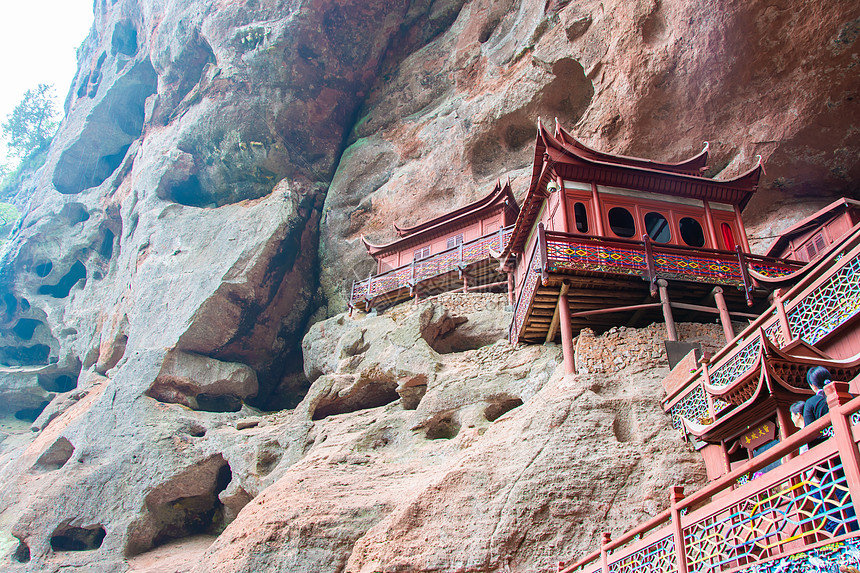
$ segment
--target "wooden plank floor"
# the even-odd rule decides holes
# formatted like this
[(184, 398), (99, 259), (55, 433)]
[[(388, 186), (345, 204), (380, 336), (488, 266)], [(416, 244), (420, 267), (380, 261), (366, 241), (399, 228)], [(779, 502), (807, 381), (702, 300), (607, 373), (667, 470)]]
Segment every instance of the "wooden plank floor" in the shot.
[[(639, 305), (660, 302), (659, 295), (651, 297), (649, 283), (638, 277), (609, 277), (550, 274), (547, 286), (539, 286), (535, 292), (533, 305), (526, 317), (520, 340), (531, 342), (544, 342), (552, 323), (563, 281), (569, 281), (568, 304), (571, 314), (592, 310)], [(711, 294), (716, 285), (681, 281), (669, 281), (668, 290), (670, 301), (714, 308), (714, 314), (690, 310), (672, 309), (675, 322), (717, 322), (716, 305)], [(590, 328), (599, 334), (614, 326), (643, 327), (655, 322), (664, 322), (661, 308), (653, 308), (602, 314), (585, 317), (571, 317), (571, 324), (574, 336), (583, 328)], [(754, 296), (756, 303), (752, 309), (747, 306), (742, 290), (732, 287), (722, 287), (730, 312), (756, 314), (764, 311), (768, 305), (765, 291), (757, 292)], [(560, 327), (555, 334), (554, 340), (560, 340)]]

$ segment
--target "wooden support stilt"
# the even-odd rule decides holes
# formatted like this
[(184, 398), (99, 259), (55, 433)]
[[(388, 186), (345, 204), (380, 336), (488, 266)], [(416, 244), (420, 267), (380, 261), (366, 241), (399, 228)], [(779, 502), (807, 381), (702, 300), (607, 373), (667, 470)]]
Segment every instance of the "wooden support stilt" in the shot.
[(567, 292), (566, 288), (569, 288), (569, 283), (563, 285), (564, 291), (559, 297), (557, 307), (561, 331), (562, 345), (564, 365), (566, 374), (571, 374), (575, 372), (573, 337)]
[(724, 331), (724, 335), (727, 343), (731, 341), (734, 337), (734, 332), (731, 319), (724, 296), (722, 287), (715, 287), (712, 292), (720, 315), (720, 321)]
[(463, 287), (462, 292), (467, 294), (468, 290), (468, 277), (466, 273), (462, 273)]
[[(559, 326), (560, 302), (555, 305), (556, 307), (546, 337), (545, 342), (552, 342), (555, 338)], [(569, 288), (569, 283), (564, 283), (561, 287), (559, 294), (560, 297), (568, 294)]]
[(515, 305), (515, 286), (514, 277), (512, 272), (507, 272), (508, 297), (508, 301), (509, 305)]
[(666, 324), (668, 341), (677, 341), (678, 339), (676, 327), (672, 313), (670, 300), (667, 289), (668, 285), (667, 281), (663, 279), (659, 279), (657, 282), (664, 318)]

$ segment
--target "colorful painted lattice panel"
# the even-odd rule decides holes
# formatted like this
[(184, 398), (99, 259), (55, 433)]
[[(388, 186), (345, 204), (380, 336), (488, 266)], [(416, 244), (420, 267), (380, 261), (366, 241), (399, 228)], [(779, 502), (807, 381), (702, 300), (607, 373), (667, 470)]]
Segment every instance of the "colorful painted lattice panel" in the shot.
[(718, 366), (713, 371), (709, 371), (709, 382), (711, 386), (718, 387), (724, 387), (734, 382), (741, 375), (750, 369), (755, 363), (759, 355), (761, 344), (760, 336), (755, 336), (741, 348), (741, 350), (734, 353), (729, 359)]
[(768, 263), (752, 261), (749, 261), (748, 264), (751, 269), (764, 276), (775, 278), (786, 276), (797, 270), (797, 267), (795, 267), (773, 263)]
[[(784, 337), (783, 332), (778, 319), (774, 318), (773, 322), (764, 328), (765, 335), (769, 340), (780, 348), (784, 347), (787, 343)], [(776, 310), (773, 311), (773, 316), (776, 317)]]
[(609, 564), (609, 573), (669, 573), (675, 571), (675, 547), (673, 535), (669, 535), (638, 551)]
[(738, 571), (737, 573), (839, 573), (841, 566), (852, 566), (860, 569), (860, 539), (854, 538), (845, 541), (832, 543), (812, 550), (793, 554), (764, 564), (758, 564)]
[(829, 458), (790, 475), (768, 487), (754, 492), (747, 497), (730, 505), (720, 512), (684, 527), (684, 539), (689, 571), (696, 573), (713, 573), (753, 564), (779, 555), (789, 547), (791, 542), (803, 538), (807, 543), (825, 541), (857, 530), (858, 524), (854, 512), (854, 507), (838, 455)]
[(685, 430), (682, 418), (685, 418), (691, 421), (700, 422), (709, 417), (709, 413), (707, 399), (704, 390), (701, 385), (696, 384), (686, 396), (680, 400), (670, 409), (670, 413), (673, 427), (684, 434)]
[(523, 325), (531, 305), (540, 277), (540, 258), (536, 250), (528, 275), (525, 280), (520, 296), (518, 300), (510, 334), (510, 342), (515, 345), (519, 338), (520, 331)]
[(553, 272), (564, 270), (581, 270), (619, 274), (640, 275), (646, 267), (644, 250), (627, 249), (602, 246), (593, 243), (569, 241), (560, 241), (549, 239), (547, 245), (548, 271)]
[(719, 284), (741, 286), (743, 282), (738, 261), (713, 258), (694, 257), (672, 253), (663, 253), (655, 252), (655, 264), (658, 276), (677, 280), (704, 281)]
[(787, 311), (788, 319), (791, 332), (808, 343), (814, 344), (856, 315), (860, 310), (860, 257), (855, 257), (836, 272), (824, 283)]

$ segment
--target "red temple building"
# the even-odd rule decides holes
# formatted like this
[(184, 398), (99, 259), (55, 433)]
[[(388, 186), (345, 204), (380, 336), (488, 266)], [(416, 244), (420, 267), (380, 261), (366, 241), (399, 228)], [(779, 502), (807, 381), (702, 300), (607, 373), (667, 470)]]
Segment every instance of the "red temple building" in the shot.
[(618, 325), (643, 326), (662, 319), (666, 321), (669, 341), (677, 340), (674, 319), (689, 321), (721, 319), (728, 341), (734, 337), (731, 320), (755, 318), (767, 305), (767, 296), (773, 287), (756, 281), (752, 275), (777, 278), (791, 273), (800, 266), (792, 261), (751, 255), (741, 213), (755, 191), (761, 171), (760, 163), (737, 178), (719, 181), (704, 177), (708, 156), (708, 145), (696, 156), (678, 163), (665, 163), (599, 152), (587, 147), (557, 125), (553, 134), (539, 123), (531, 181), (510, 241), (501, 256), (516, 270), (516, 311), (510, 330), (510, 341), (547, 342), (561, 338), (567, 371), (573, 372), (573, 335), (586, 326), (599, 332)]
[(508, 290), (508, 275), (502, 272), (491, 253), (501, 251), (509, 240), (519, 209), (508, 182), (504, 186), (499, 182), (491, 193), (475, 202), (436, 218), (411, 227), (394, 226), (398, 239), (385, 245), (374, 245), (363, 239), (367, 251), (377, 262), (377, 274), (365, 280), (354, 282), (349, 305), (367, 310), (373, 308), (381, 309), (411, 298), (424, 297), (459, 289), (465, 292), (476, 291)]
[(812, 261), (827, 251), (829, 246), (836, 242), (852, 229), (860, 220), (860, 202), (850, 199), (842, 198), (799, 222), (783, 232), (767, 251), (766, 255), (776, 257), (793, 259), (806, 262)]

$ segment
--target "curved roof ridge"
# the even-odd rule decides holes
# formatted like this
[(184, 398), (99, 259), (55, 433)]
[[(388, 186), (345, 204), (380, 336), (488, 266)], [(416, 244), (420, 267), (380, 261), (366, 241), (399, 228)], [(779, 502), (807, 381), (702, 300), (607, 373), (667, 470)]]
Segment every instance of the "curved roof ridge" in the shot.
[(440, 228), (488, 207), (495, 205), (502, 199), (511, 199), (514, 208), (518, 209), (509, 181), (503, 185), (499, 179), (492, 191), (487, 195), (478, 200), (456, 210), (439, 216), (432, 219), (411, 227), (401, 227), (394, 225), (399, 237), (391, 242), (383, 244), (376, 244), (369, 242), (362, 234), (361, 239), (368, 253), (372, 256), (390, 250), (398, 245), (405, 244), (422, 233)]
[(664, 162), (642, 158), (599, 151), (585, 144), (557, 124), (556, 129), (556, 138), (567, 146), (578, 151), (577, 155), (584, 155), (603, 162), (621, 165), (646, 167), (663, 171), (676, 172), (687, 174), (693, 173), (700, 176), (707, 167), (709, 155), (709, 142), (705, 142), (702, 150), (695, 155), (679, 162)]
[(491, 204), (497, 199), (499, 195), (504, 194), (505, 188), (510, 185), (502, 186), (501, 181), (498, 180), (492, 192), (471, 203), (457, 209), (453, 211), (409, 227), (402, 227), (396, 224), (393, 225), (398, 235), (403, 238), (428, 229), (433, 227), (439, 224), (473, 211), (485, 206)]

